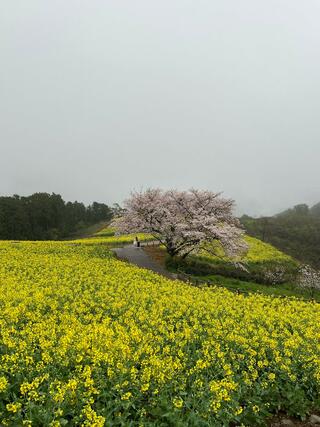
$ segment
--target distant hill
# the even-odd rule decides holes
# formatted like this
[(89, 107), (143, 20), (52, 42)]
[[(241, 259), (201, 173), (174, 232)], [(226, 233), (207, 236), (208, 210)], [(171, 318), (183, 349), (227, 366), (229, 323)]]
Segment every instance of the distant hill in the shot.
[(316, 216), (320, 218), (320, 201), (319, 203), (315, 205), (310, 209), (310, 213), (314, 216)]
[(270, 217), (253, 218), (244, 214), (240, 219), (248, 234), (261, 240), (270, 243), (279, 249), (296, 258), (302, 262), (310, 264), (316, 268), (320, 268), (320, 203), (310, 207), (305, 204), (301, 204)]

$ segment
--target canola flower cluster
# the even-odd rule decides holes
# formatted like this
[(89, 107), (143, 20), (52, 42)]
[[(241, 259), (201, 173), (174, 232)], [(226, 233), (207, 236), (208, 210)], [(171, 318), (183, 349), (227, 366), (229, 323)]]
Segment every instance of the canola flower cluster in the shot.
[(96, 245), (98, 244), (107, 245), (111, 247), (119, 246), (132, 243), (136, 236), (140, 242), (146, 242), (155, 240), (151, 235), (143, 233), (138, 233), (136, 234), (115, 235), (111, 234), (112, 235), (97, 234), (91, 237), (85, 238), (78, 240), (68, 240), (69, 244), (79, 245), (78, 244)]
[(245, 256), (244, 256), (243, 260), (247, 262), (276, 261), (292, 261), (292, 258), (288, 255), (280, 251), (273, 246), (258, 239), (254, 238), (250, 236), (246, 236), (245, 239), (248, 245), (249, 249)]
[[(248, 249), (238, 260), (245, 263), (252, 263), (275, 262), (281, 263), (286, 262), (293, 262), (293, 259), (288, 255), (282, 252), (271, 245), (253, 237), (246, 235), (244, 239), (248, 247)], [(231, 259), (225, 256), (221, 248), (218, 243), (213, 249), (217, 256), (209, 254), (207, 251), (201, 251), (199, 255), (208, 259), (219, 260), (220, 257), (226, 261), (230, 261)]]
[(267, 416), (279, 409), (300, 417), (319, 404), (320, 386), (320, 305), (292, 299), (281, 299), (259, 295), (241, 296), (216, 287), (199, 289), (183, 283), (163, 278), (151, 272), (118, 261), (112, 257), (106, 245), (81, 243), (75, 245), (69, 242), (0, 242), (0, 425), (7, 426), (151, 426), (227, 426), (231, 424), (250, 426), (264, 425)]

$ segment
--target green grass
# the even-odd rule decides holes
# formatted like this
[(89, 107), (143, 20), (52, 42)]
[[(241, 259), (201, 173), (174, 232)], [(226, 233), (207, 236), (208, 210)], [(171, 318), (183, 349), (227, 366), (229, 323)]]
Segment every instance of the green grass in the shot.
[(102, 229), (95, 233), (94, 234), (93, 236), (102, 237), (111, 237), (115, 235), (115, 228), (109, 226)]
[(186, 263), (178, 259), (172, 263), (174, 268), (179, 268), (189, 274), (202, 275), (207, 275), (212, 274), (230, 277), (237, 279), (259, 283), (272, 284), (269, 273), (271, 272), (282, 271), (278, 276), (278, 283), (293, 282), (296, 277), (299, 265), (297, 261), (270, 245), (252, 237), (246, 236), (245, 239), (248, 246), (248, 251), (242, 257), (238, 257), (236, 261), (241, 263), (245, 268), (243, 269), (236, 267), (230, 258), (224, 255), (221, 246), (217, 244), (211, 248), (217, 255), (210, 254), (204, 250), (187, 258)]
[(293, 284), (287, 283), (275, 286), (265, 285), (252, 282), (244, 281), (237, 279), (228, 278), (218, 275), (213, 275), (201, 276), (193, 275), (189, 277), (196, 283), (206, 283), (227, 288), (232, 291), (238, 291), (242, 293), (258, 293), (266, 295), (279, 296), (296, 297), (307, 300), (313, 299), (318, 302), (320, 302), (320, 291), (314, 291), (313, 293), (307, 290), (302, 289)]
[[(320, 302), (320, 291), (314, 291), (302, 289), (295, 284), (299, 267), (299, 263), (291, 257), (275, 248), (271, 245), (246, 235), (245, 239), (248, 245), (248, 250), (246, 254), (237, 260), (245, 266), (246, 270), (238, 269), (231, 261), (231, 259), (223, 255), (222, 249), (218, 245), (214, 246), (218, 256), (211, 255), (204, 251), (193, 255), (184, 260), (177, 257), (173, 259), (168, 257), (167, 262), (168, 269), (173, 272), (183, 272), (187, 274), (194, 283), (209, 283), (213, 285), (222, 286), (230, 290), (245, 293), (258, 293), (268, 295), (294, 297), (309, 300), (315, 299)], [(271, 283), (265, 273), (279, 270), (284, 271), (283, 275), (277, 284)]]

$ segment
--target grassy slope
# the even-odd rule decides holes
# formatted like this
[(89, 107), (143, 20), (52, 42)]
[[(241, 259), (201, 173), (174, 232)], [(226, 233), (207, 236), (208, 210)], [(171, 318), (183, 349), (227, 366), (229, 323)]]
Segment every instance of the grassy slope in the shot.
[(76, 239), (80, 239), (90, 237), (97, 234), (102, 230), (105, 230), (107, 226), (107, 221), (103, 221), (92, 225), (81, 228), (73, 233), (65, 239), (64, 240)]
[[(244, 256), (239, 258), (239, 260), (246, 263), (250, 263), (272, 261), (277, 261), (281, 262), (286, 261), (292, 261), (293, 258), (277, 249), (273, 246), (258, 239), (249, 236), (245, 236), (245, 240), (249, 248), (248, 252)], [(206, 259), (210, 261), (219, 261), (220, 259), (216, 256), (211, 255), (203, 251), (203, 252), (196, 257)], [(231, 259), (227, 257), (223, 256), (223, 251), (218, 246), (214, 249), (221, 258), (222, 256), (224, 261), (230, 261)]]
[(246, 236), (246, 241), (249, 248), (247, 253), (241, 257), (239, 257), (236, 261), (241, 263), (246, 269), (237, 268), (232, 260), (224, 255), (222, 249), (217, 245), (212, 248), (207, 248), (214, 250), (217, 256), (210, 254), (204, 250), (197, 254), (190, 256), (185, 266), (183, 264), (181, 269), (186, 269), (185, 271), (189, 273), (206, 275), (211, 274), (215, 274), (250, 281), (269, 284), (271, 281), (268, 277), (269, 272), (282, 271), (282, 282), (291, 281), (295, 274), (298, 268), (298, 263), (292, 258), (272, 246), (254, 238)]
[(257, 293), (265, 295), (279, 296), (294, 297), (306, 300), (314, 300), (320, 303), (320, 291), (311, 291), (299, 288), (298, 286), (288, 283), (273, 286), (269, 285), (260, 284), (253, 282), (243, 281), (238, 279), (228, 278), (222, 276), (216, 275), (198, 276), (194, 275), (190, 277), (196, 283), (211, 283), (217, 286), (222, 286), (232, 291), (236, 291), (247, 294), (252, 293)]
[[(239, 291), (245, 293), (259, 293), (267, 295), (296, 297), (308, 300), (315, 300), (320, 302), (320, 291), (311, 291), (302, 289), (291, 282), (288, 282), (275, 285), (260, 283), (259, 280), (250, 280), (250, 276), (244, 274), (245, 280), (241, 280), (242, 271), (239, 271), (240, 278), (231, 276), (237, 276), (237, 272), (231, 264), (229, 259), (225, 257), (224, 259), (203, 252), (190, 258), (189, 265), (186, 269), (182, 266), (172, 265), (168, 268), (172, 271), (184, 270), (191, 274), (190, 279), (197, 283), (210, 283), (215, 285), (222, 286), (233, 291)], [(246, 241), (249, 247), (247, 254), (241, 260), (252, 274), (252, 278), (257, 278), (266, 270), (278, 269), (282, 267), (290, 270), (295, 270), (299, 264), (293, 258), (270, 245), (252, 237), (246, 236)], [(218, 249), (219, 256), (223, 256), (222, 252)], [(205, 272), (207, 264), (209, 265), (207, 273)]]

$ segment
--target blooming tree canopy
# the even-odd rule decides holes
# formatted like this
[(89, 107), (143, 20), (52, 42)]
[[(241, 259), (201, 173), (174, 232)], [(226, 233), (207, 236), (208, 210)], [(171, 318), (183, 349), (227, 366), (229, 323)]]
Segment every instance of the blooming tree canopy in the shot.
[(320, 271), (315, 269), (308, 265), (303, 265), (300, 270), (300, 278), (299, 283), (300, 287), (305, 288), (311, 290), (320, 290)]
[(242, 238), (244, 233), (237, 218), (233, 214), (234, 201), (222, 198), (220, 193), (196, 190), (182, 191), (175, 190), (165, 191), (158, 189), (148, 189), (147, 191), (132, 193), (131, 197), (125, 201), (125, 211), (121, 217), (116, 219), (114, 224), (120, 233), (149, 233), (158, 241), (166, 247), (168, 253), (172, 256), (178, 255), (185, 257), (192, 252), (203, 249), (213, 252), (215, 247), (210, 243), (220, 242), (222, 248), (227, 256), (234, 257), (247, 248)]

